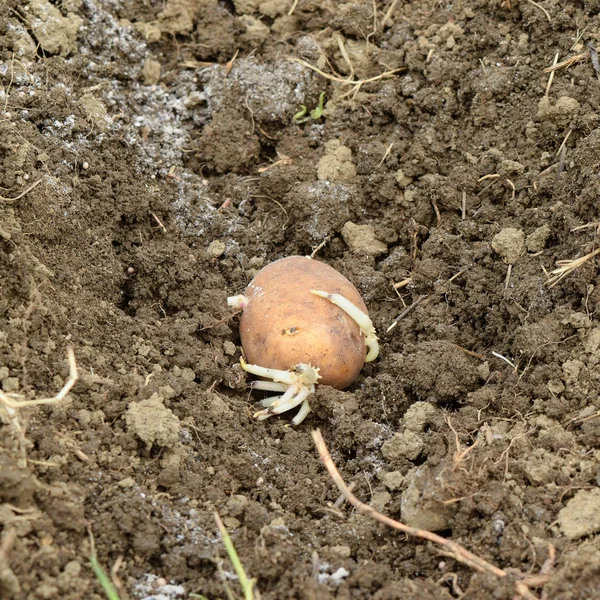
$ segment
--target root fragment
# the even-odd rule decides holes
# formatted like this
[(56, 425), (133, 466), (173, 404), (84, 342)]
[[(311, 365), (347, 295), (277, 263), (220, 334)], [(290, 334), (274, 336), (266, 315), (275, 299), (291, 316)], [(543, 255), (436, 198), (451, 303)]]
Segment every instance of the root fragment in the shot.
[(20, 395), (14, 394), (10, 394), (0, 391), (0, 420), (5, 422), (13, 428), (17, 435), (20, 453), (19, 466), (24, 468), (27, 464), (26, 451), (26, 439), (20, 419), (19, 410), (23, 408), (42, 405), (51, 405), (59, 403), (65, 398), (72, 388), (78, 378), (78, 373), (74, 353), (72, 348), (68, 347), (67, 352), (70, 371), (69, 378), (63, 387), (54, 397), (31, 400), (22, 400)]

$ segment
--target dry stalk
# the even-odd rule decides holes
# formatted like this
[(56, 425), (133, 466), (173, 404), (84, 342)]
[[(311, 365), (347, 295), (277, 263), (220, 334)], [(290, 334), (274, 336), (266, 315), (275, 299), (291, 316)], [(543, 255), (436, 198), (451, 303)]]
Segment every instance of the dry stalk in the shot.
[[(347, 501), (361, 513), (383, 524), (400, 531), (411, 537), (417, 538), (429, 541), (440, 546), (445, 550), (440, 553), (450, 556), (460, 562), (480, 572), (486, 572), (498, 577), (506, 577), (508, 572), (492, 564), (469, 551), (458, 543), (429, 531), (412, 527), (384, 515), (368, 505), (360, 501), (351, 491), (344, 481), (335, 464), (324, 441), (320, 430), (314, 430), (312, 434), (313, 440), (317, 448), (319, 455), (331, 478)], [(536, 596), (529, 590), (529, 586), (536, 587), (541, 587), (549, 580), (552, 563), (550, 561), (547, 569), (542, 568), (540, 575), (525, 576), (519, 572), (513, 574), (519, 579), (515, 584), (515, 590), (520, 597), (529, 600), (537, 600)], [(553, 561), (553, 547), (549, 547)]]
[(399, 1), (400, 0), (393, 0), (390, 6), (386, 12), (382, 20), (381, 24), (382, 30), (390, 19), (391, 21), (391, 17)]
[(408, 277), (398, 282), (393, 284), (394, 289), (398, 290), (403, 288), (410, 284), (412, 281), (412, 277)]
[[(386, 330), (386, 334), (395, 328), (402, 319), (422, 302), (432, 296), (421, 295), (396, 318)], [(438, 285), (436, 291), (438, 293), (443, 292), (443, 286), (449, 284), (465, 272), (467, 269), (462, 269), (446, 281)], [(397, 290), (409, 284), (412, 280), (412, 278), (408, 278), (396, 284), (393, 284), (394, 289)]]
[(294, 12), (297, 6), (298, 2), (298, 0), (293, 0), (292, 6), (288, 12), (288, 16), (291, 16)]
[[(545, 96), (549, 96), (548, 95), (553, 82), (555, 70), (551, 70), (549, 73), (549, 76), (545, 92)], [(554, 59), (553, 63), (553, 67), (557, 65), (560, 54), (561, 53), (557, 52)]]
[(544, 69), (544, 73), (550, 73), (556, 70), (564, 68), (568, 68), (577, 63), (587, 59), (590, 57), (590, 53), (591, 52), (587, 51), (568, 58), (558, 63), (556, 63)]
[(580, 267), (600, 253), (600, 248), (598, 248), (593, 251), (577, 259), (569, 260), (561, 260), (556, 262), (557, 268), (550, 272), (551, 277), (544, 284), (550, 288), (551, 288), (572, 272)]
[(386, 333), (388, 333), (398, 325), (399, 321), (403, 319), (406, 315), (416, 308), (421, 302), (427, 298), (427, 295), (421, 295), (398, 316), (386, 330)]

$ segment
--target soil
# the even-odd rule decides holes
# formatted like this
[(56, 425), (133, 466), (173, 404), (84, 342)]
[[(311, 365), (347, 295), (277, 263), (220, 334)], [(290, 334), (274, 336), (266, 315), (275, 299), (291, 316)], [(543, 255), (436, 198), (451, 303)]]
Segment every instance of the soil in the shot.
[[(539, 598), (570, 600), (600, 597), (600, 417), (600, 290), (595, 252), (599, 229), (600, 87), (595, 45), (600, 37), (600, 3), (596, 0), (337, 1), (241, 0), (1, 0), (0, 11), (0, 377), (3, 393), (31, 400), (55, 395), (68, 379), (67, 346), (73, 347), (80, 377), (64, 401), (14, 410), (4, 405), (0, 427), (0, 598), (11, 600), (105, 598), (88, 562), (93, 552), (114, 577), (122, 599), (226, 598), (225, 582), (239, 598), (241, 592), (216, 528), (213, 512), (219, 512), (262, 599), (514, 599), (518, 573), (545, 574), (530, 592)], [(345, 392), (322, 386), (310, 401), (313, 411), (299, 427), (290, 427), (288, 414), (258, 423), (252, 418), (260, 394), (250, 393), (239, 360), (238, 317), (227, 307), (227, 296), (241, 293), (259, 268), (283, 256), (313, 254), (351, 280), (361, 292), (380, 337), (381, 354)], [(320, 428), (336, 463), (358, 497), (390, 516), (440, 533), (509, 573), (505, 578), (472, 570), (442, 548), (406, 537), (337, 502), (339, 494), (320, 461), (310, 434)], [(558, 261), (579, 259), (561, 280), (548, 281)], [(544, 69), (575, 55), (579, 58), (549, 74)], [(327, 95), (322, 116), (313, 112), (323, 91)]]

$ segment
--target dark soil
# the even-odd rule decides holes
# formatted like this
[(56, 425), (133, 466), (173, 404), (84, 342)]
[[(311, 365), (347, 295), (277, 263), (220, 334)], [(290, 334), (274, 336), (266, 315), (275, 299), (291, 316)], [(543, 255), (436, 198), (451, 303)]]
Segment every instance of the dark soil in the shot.
[[(299, 0), (290, 16), (291, 0), (4, 0), (0, 1), (0, 379), (3, 392), (31, 399), (53, 396), (68, 380), (67, 345), (74, 349), (81, 377), (63, 402), (0, 412), (0, 598), (10, 600), (104, 598), (89, 563), (92, 536), (99, 562), (115, 572), (122, 599), (226, 598), (224, 579), (241, 595), (212, 516), (218, 510), (262, 599), (513, 599), (517, 572), (537, 575), (554, 548), (557, 556), (532, 594), (554, 600), (600, 598), (600, 336), (597, 256), (586, 259), (552, 287), (547, 281), (557, 261), (581, 258), (595, 250), (600, 220), (600, 87), (594, 46), (600, 37), (600, 3), (596, 0), (475, 0), (398, 2), (384, 23), (391, 2)], [(280, 257), (314, 253), (358, 286), (380, 336), (381, 354), (345, 392), (319, 387), (306, 422), (291, 429), (288, 414), (258, 423), (252, 418), (259, 394), (250, 394), (241, 368), (237, 321), (225, 299), (242, 291), (260, 267)], [(407, 538), (335, 502), (339, 495), (315, 452), (310, 431), (319, 427), (340, 470), (359, 498), (392, 517), (444, 534), (510, 574), (504, 578), (473, 571), (440, 548)], [(302, 105), (314, 109), (323, 90), (327, 98), (323, 117), (299, 123), (292, 119)], [(544, 69), (576, 54), (581, 59), (549, 76)], [(386, 334), (394, 319), (414, 302), (415, 306)], [(326, 79), (306, 66), (313, 65), (338, 79)], [(355, 86), (341, 81), (377, 78)]]

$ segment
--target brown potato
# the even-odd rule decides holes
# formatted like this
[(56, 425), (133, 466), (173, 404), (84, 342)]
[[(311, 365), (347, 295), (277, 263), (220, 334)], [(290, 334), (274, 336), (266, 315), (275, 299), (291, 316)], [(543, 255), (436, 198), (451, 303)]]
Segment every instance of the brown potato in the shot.
[(328, 265), (307, 257), (291, 256), (271, 263), (262, 269), (248, 285), (245, 294), (248, 300), (240, 321), (240, 336), (246, 358), (249, 363), (280, 370), (287, 370), (298, 363), (308, 363), (320, 369), (320, 382), (342, 390), (350, 385), (358, 375), (365, 361), (366, 349), (364, 338), (357, 323), (340, 308), (327, 300), (311, 293), (311, 289), (341, 295), (367, 314), (367, 309), (358, 291), (344, 276)]

